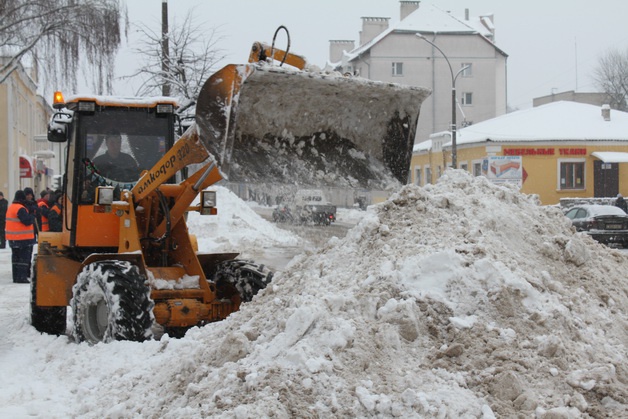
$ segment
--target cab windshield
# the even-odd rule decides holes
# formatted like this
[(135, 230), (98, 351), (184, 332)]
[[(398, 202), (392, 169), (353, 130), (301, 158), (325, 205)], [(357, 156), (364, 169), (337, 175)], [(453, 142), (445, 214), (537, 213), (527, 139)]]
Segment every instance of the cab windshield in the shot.
[(130, 189), (139, 178), (142, 171), (152, 168), (166, 152), (172, 142), (171, 121), (170, 117), (158, 115), (152, 109), (107, 108), (91, 114), (80, 115), (79, 131), (77, 137), (82, 150), (83, 176), (82, 190), (80, 195), (83, 202), (93, 202), (93, 191), (96, 186), (112, 186), (122, 189)]

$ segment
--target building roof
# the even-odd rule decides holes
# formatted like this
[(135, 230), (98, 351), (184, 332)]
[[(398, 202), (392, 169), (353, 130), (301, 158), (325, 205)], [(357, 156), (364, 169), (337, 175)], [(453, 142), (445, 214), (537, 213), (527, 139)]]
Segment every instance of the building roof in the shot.
[(482, 17), (470, 17), (468, 21), (456, 17), (449, 12), (443, 10), (432, 4), (420, 5), (420, 7), (391, 28), (397, 31), (409, 31), (445, 34), (473, 34), (477, 33), (490, 38), (493, 34), (481, 23)]
[(492, 27), (492, 22), (487, 16), (471, 17), (467, 20), (460, 19), (432, 4), (422, 4), (419, 8), (410, 14), (404, 19), (398, 22), (382, 32), (369, 42), (359, 46), (346, 54), (347, 61), (351, 61), (367, 51), (391, 33), (394, 32), (404, 32), (428, 34), (458, 34), (479, 35), (492, 45), (502, 54), (507, 55), (494, 45), (489, 39), (492, 35), (491, 31), (486, 26)]
[(510, 113), (457, 130), (457, 145), (490, 141), (495, 142), (571, 141), (628, 141), (628, 113), (610, 109), (610, 121), (606, 121), (602, 115), (602, 107), (569, 101), (559, 101), (536, 107)]
[(413, 148), (413, 152), (424, 152), (429, 151), (432, 147), (433, 140), (427, 140), (420, 143), (415, 144)]

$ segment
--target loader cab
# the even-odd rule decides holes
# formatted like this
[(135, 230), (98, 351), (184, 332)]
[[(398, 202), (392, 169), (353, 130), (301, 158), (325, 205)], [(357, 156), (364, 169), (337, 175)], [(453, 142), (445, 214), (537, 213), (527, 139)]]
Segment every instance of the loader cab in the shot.
[(50, 122), (48, 140), (58, 142), (67, 140), (67, 154), (64, 184), (65, 201), (63, 243), (68, 246), (90, 248), (117, 247), (119, 235), (111, 233), (119, 221), (115, 214), (107, 213), (95, 203), (95, 191), (98, 186), (107, 186), (113, 188), (115, 200), (123, 189), (131, 189), (143, 171), (151, 169), (173, 145), (175, 138), (174, 126), (176, 102), (172, 99), (163, 97), (153, 98), (126, 98), (95, 96), (75, 96), (54, 105), (58, 110)]

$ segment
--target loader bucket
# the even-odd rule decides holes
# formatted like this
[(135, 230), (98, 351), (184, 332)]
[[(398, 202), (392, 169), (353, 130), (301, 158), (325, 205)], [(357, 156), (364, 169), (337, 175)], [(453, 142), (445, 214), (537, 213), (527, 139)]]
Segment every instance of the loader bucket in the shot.
[(197, 100), (196, 119), (200, 137), (217, 160), (224, 175), (230, 182), (281, 183), (320, 186), (353, 187), (387, 189), (407, 182), (415, 132), (421, 104), (430, 93), (427, 89), (355, 78), (307, 72), (257, 64), (228, 65), (213, 75), (204, 85)]

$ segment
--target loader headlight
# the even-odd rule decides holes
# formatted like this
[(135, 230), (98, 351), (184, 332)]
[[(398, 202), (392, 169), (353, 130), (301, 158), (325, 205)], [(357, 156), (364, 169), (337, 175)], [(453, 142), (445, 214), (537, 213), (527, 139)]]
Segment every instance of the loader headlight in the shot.
[(156, 108), (156, 113), (159, 114), (169, 114), (174, 112), (174, 106), (171, 104), (158, 104)]
[(201, 206), (200, 211), (201, 215), (213, 215), (217, 214), (217, 210), (216, 205), (217, 200), (216, 191), (201, 191)]
[(87, 112), (85, 113), (95, 112), (96, 106), (95, 102), (91, 101), (79, 101), (78, 104), (78, 111), (81, 112)]

